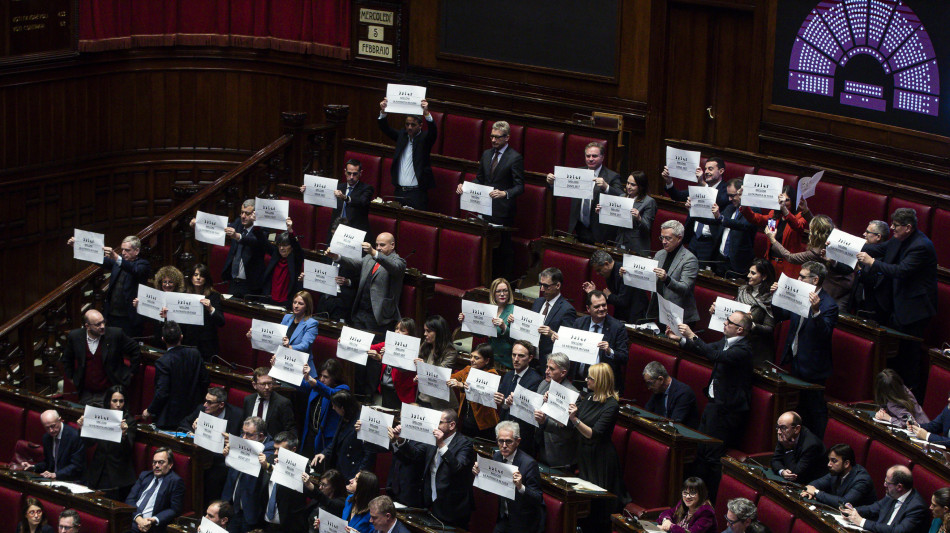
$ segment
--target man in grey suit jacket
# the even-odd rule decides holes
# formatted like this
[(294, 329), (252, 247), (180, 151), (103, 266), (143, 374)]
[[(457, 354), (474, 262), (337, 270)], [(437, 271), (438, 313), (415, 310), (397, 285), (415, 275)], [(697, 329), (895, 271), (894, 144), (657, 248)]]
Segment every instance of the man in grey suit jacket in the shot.
[[(401, 319), (398, 307), (406, 268), (406, 261), (395, 252), (395, 240), (393, 234), (384, 232), (377, 235), (375, 248), (368, 242), (361, 243), (364, 254), (362, 258), (360, 280), (353, 307), (353, 324), (355, 328), (378, 333), (383, 333)], [(339, 257), (339, 261), (354, 266), (361, 263), (351, 258)]]
[[(688, 324), (695, 323), (699, 318), (693, 291), (699, 268), (698, 260), (691, 252), (681, 245), (684, 234), (684, 227), (678, 220), (668, 220), (661, 225), (660, 239), (663, 247), (656, 255), (655, 260), (659, 263), (654, 271), (657, 277), (656, 293), (684, 310), (683, 321)], [(658, 299), (653, 299), (648, 316), (653, 317), (658, 317)]]
[[(601, 142), (591, 142), (585, 148), (584, 153), (586, 167), (595, 173), (594, 195), (592, 200), (572, 199), (569, 220), (568, 231), (575, 234), (580, 242), (591, 244), (602, 243), (615, 239), (616, 227), (608, 225), (601, 225), (595, 208), (599, 203), (600, 194), (608, 194), (614, 196), (624, 196), (624, 184), (620, 175), (604, 166), (606, 148)], [(550, 173), (546, 177), (549, 186), (553, 186), (555, 175)]]
[[(578, 441), (578, 431), (571, 426), (562, 424), (550, 418), (544, 413), (539, 410), (534, 412), (534, 418), (538, 422), (540, 431), (536, 433), (539, 451), (538, 456), (540, 462), (553, 467), (576, 465), (576, 460)], [(552, 382), (556, 382), (573, 391), (578, 391), (567, 377), (572, 363), (564, 353), (551, 353), (546, 360), (545, 379), (539, 386), (537, 392), (543, 395), (549, 391)]]

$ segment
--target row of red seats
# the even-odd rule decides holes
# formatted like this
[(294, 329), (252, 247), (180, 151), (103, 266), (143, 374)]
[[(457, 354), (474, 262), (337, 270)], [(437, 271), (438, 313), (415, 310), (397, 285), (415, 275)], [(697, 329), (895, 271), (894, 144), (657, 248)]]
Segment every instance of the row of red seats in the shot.
[[(25, 498), (32, 495), (23, 493), (7, 487), (0, 486), (0, 507), (8, 510), (0, 514), (0, 531), (13, 532), (22, 518), (20, 510)], [(78, 511), (82, 525), (82, 530), (91, 533), (104, 533), (110, 530), (110, 524), (109, 520), (91, 515), (83, 511)], [(58, 516), (65, 509), (64, 505), (43, 498), (37, 497), (42, 506), (49, 524), (55, 529), (58, 522)]]

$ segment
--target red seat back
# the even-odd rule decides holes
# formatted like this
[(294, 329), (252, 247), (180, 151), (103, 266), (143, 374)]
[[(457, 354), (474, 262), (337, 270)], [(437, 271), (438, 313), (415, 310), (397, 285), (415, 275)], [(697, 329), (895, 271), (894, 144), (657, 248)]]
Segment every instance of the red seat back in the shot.
[(460, 196), (456, 193), (457, 187), (461, 179), (461, 171), (452, 170), (436, 167), (432, 167), (435, 183), (435, 188), (429, 193), (428, 210), (454, 217), (459, 217), (459, 208)]
[(16, 441), (21, 439), (24, 431), (25, 414), (26, 410), (22, 407), (17, 406), (5, 403), (0, 403), (0, 427), (4, 428), (3, 435), (0, 439), (0, 462), (6, 463), (12, 461), (14, 456)]
[(392, 463), (392, 452), (386, 451), (386, 452), (377, 454), (375, 464), (374, 471), (377, 476), (380, 489), (381, 489), (381, 494), (385, 494), (385, 490), (388, 480), (388, 475), (390, 471)]
[[(887, 197), (882, 194), (867, 191), (850, 186), (844, 193), (843, 216), (839, 225), (842, 231), (860, 236), (865, 230), (869, 221), (874, 220), (887, 220), (886, 213)], [(817, 211), (810, 205), (812, 213), (824, 213)], [(813, 203), (810, 198), (809, 204)]]
[(372, 186), (375, 191), (379, 191), (381, 156), (362, 153), (357, 152), (347, 151), (344, 156), (344, 164), (351, 159), (360, 160), (362, 172), (360, 180)]
[[(842, 226), (842, 200), (844, 188), (840, 185), (823, 181), (818, 183), (815, 195), (807, 200), (811, 212), (817, 214), (825, 214), (832, 218), (838, 228)], [(863, 232), (864, 226), (858, 234), (859, 236)]]
[[(433, 145), (431, 153), (436, 154), (441, 154), (444, 136), (442, 128), (443, 125), (444, 113), (436, 111), (430, 111), (430, 114), (438, 130), (438, 136), (434, 145)], [(429, 129), (429, 125), (428, 121), (423, 121), (423, 127), (427, 132)]]
[[(708, 401), (704, 390), (710, 381), (712, 372), (712, 368), (684, 359), (680, 359), (677, 369), (675, 377), (679, 380), (690, 386), (696, 393), (698, 411), (702, 413)], [(772, 425), (770, 421), (769, 428)]]
[(950, 393), (950, 370), (931, 364), (928, 377), (926, 393), (922, 407), (925, 413), (931, 416), (936, 417), (947, 404), (948, 391)]
[(930, 218), (934, 210), (932, 206), (922, 204), (906, 200), (901, 198), (891, 197), (888, 204), (886, 212), (888, 216), (894, 212), (897, 208), (911, 208), (916, 211), (918, 220), (917, 225), (919, 230), (928, 235), (931, 234)]
[(397, 236), (397, 220), (387, 217), (371, 213), (368, 218), (373, 239), (381, 233), (386, 232)]
[(516, 236), (527, 239), (535, 239), (541, 236), (545, 231), (544, 213), (546, 208), (545, 203), (545, 187), (532, 184), (524, 184), (524, 194), (518, 197), (518, 206), (514, 223), (518, 230)]
[[(228, 403), (239, 408), (243, 408), (243, 404), (244, 400), (248, 395), (252, 394), (252, 392), (245, 390), (232, 387), (228, 389), (228, 393), (227, 400)], [(269, 364), (265, 366), (270, 366)], [(296, 383), (292, 385), (297, 385)]]
[(754, 165), (732, 162), (727, 161), (723, 179), (726, 181), (737, 178), (743, 178), (747, 174), (754, 174)]
[(546, 522), (545, 533), (562, 533), (564, 530), (564, 502), (544, 492), (543, 497), (546, 515)]
[(409, 285), (404, 285), (403, 288), (400, 299), (400, 312), (402, 317), (416, 317), (416, 295), (417, 287)]
[(480, 156), (479, 149), (482, 132), (483, 120), (481, 119), (453, 114), (446, 114), (443, 119), (442, 132), (439, 136), (443, 138), (441, 154), (445, 156), (474, 161), (478, 161)]
[[(482, 269), (482, 244), (484, 237), (447, 229), (443, 229), (439, 236), (439, 250), (456, 251), (456, 253), (439, 253), (436, 275), (445, 278), (443, 283), (458, 289), (467, 290), (481, 285)], [(458, 261), (458, 254), (465, 254), (466, 261)]]
[(795, 517), (793, 513), (783, 507), (771, 498), (767, 496), (762, 496), (757, 503), (757, 520), (768, 526), (773, 533), (789, 533), (791, 529)]
[[(950, 341), (950, 313), (942, 312), (938, 312), (931, 322), (927, 332), (925, 334), (925, 344), (929, 346), (941, 346), (943, 342)], [(950, 309), (950, 284), (938, 280), (937, 298), (938, 296), (938, 309), (943, 310)]]
[(877, 497), (882, 498), (885, 493), (885, 487), (883, 481), (886, 475), (886, 471), (892, 466), (897, 465), (902, 465), (910, 468), (914, 465), (912, 461), (897, 451), (875, 440), (871, 442), (865, 467), (871, 476), (875, 486)]
[(542, 173), (553, 172), (553, 167), (562, 165), (563, 157), (563, 148), (565, 136), (564, 132), (529, 127), (525, 129), (524, 156), (525, 170)]
[(715, 303), (717, 297), (722, 297), (729, 300), (735, 300), (734, 296), (699, 285), (694, 285), (694, 295), (699, 315), (698, 327), (705, 330), (699, 335), (705, 342), (713, 342), (722, 338), (722, 333), (708, 328), (711, 316), (709, 312), (710, 306)]
[(93, 533), (107, 533), (110, 529), (109, 520), (89, 514), (83, 511), (78, 512), (82, 526), (82, 531)]
[(799, 180), (799, 175), (761, 168), (755, 170), (755, 173), (758, 175), (778, 177), (784, 180), (783, 181), (784, 185), (788, 185), (796, 188)]
[(220, 246), (212, 245), (209, 252), (208, 265), (214, 280), (221, 282), (215, 287), (223, 293), (228, 293), (229, 283), (222, 280), (222, 273), (229, 249), (227, 246)]
[(392, 181), (391, 167), (392, 163), (392, 158), (386, 157), (381, 160), (380, 169), (380, 176), (379, 187), (377, 190), (377, 195), (388, 201), (393, 199), (395, 191)]
[(497, 522), (498, 510), (498, 496), (478, 488), (473, 488), (474, 507), (477, 509), (477, 513), (472, 513), (468, 529), (471, 533), (492, 533)]
[(752, 454), (773, 450), (775, 445), (774, 440), (776, 435), (773, 429), (774, 419), (775, 395), (755, 385), (752, 390), (749, 418), (745, 428), (740, 447), (745, 452)]
[(674, 212), (664, 209), (658, 209), (655, 220), (653, 222), (651, 228), (651, 250), (658, 250), (662, 247), (659, 238), (662, 224), (668, 220), (677, 220), (685, 225), (685, 223), (687, 217), (685, 213)]
[[(319, 369), (323, 363), (327, 360), (335, 357), (338, 345), (338, 339), (336, 338), (321, 335), (316, 337), (311, 345), (311, 353), (313, 357), (315, 368), (315, 374), (319, 374)], [(355, 384), (348, 383), (351, 387)]]
[[(606, 139), (573, 134), (569, 134), (566, 139), (564, 155), (564, 165), (569, 167), (586, 168), (585, 151), (586, 146), (592, 142), (598, 142), (602, 144), (606, 147), (608, 143)], [(607, 156), (605, 148), (605, 156)]]
[[(52, 525), (54, 523), (58, 524), (58, 518), (59, 516), (65, 508), (63, 505), (41, 498), (37, 498), (40, 502), (44, 511), (44, 514)], [(96, 530), (87, 530), (83, 518), (83, 522), (82, 531), (94, 531)], [(105, 533), (109, 529), (100, 529), (99, 532)]]
[[(23, 495), (21, 492), (5, 487), (0, 487), (0, 508), (4, 508), (8, 510), (0, 514), (0, 531), (7, 531), (12, 532), (16, 530), (17, 523), (23, 518), (20, 515), (21, 504)], [(47, 515), (47, 520), (52, 523), (51, 516)]]
[(630, 431), (627, 450), (636, 450), (636, 461), (629, 461), (624, 470), (624, 481), (632, 501), (637, 505), (647, 509), (667, 506), (671, 504), (667, 499), (670, 489), (670, 478), (668, 469), (671, 459), (672, 453), (669, 445), (660, 442), (635, 431)]
[(920, 493), (927, 502), (931, 502), (931, 497), (936, 490), (940, 488), (950, 486), (950, 480), (926, 468), (919, 464), (915, 464), (912, 469), (913, 485)]
[(939, 265), (946, 267), (950, 267), (950, 239), (941, 229), (950, 227), (950, 211), (942, 209), (936, 209), (934, 213), (933, 227), (938, 229), (931, 232), (931, 238), (935, 245)]
[(793, 523), (791, 529), (791, 533), (818, 533), (818, 530), (812, 526), (808, 523), (801, 519), (796, 519)]
[(727, 510), (727, 501), (737, 498), (745, 498), (755, 503), (758, 499), (759, 495), (757, 491), (728, 474), (724, 474), (721, 479), (717, 494), (715, 508), (717, 522), (724, 525), (724, 520)]
[(623, 470), (626, 462), (629, 436), (631, 432), (627, 427), (617, 424), (613, 428), (611, 439), (618, 456), (621, 468)]
[(841, 443), (849, 445), (853, 449), (855, 456), (855, 462), (865, 466), (871, 441), (870, 436), (863, 432), (856, 430), (845, 424), (833, 418), (828, 421), (823, 441), (826, 447), (829, 448), (837, 444)]
[(419, 269), (422, 273), (435, 273), (438, 253), (438, 228), (424, 224), (410, 221), (403, 221), (399, 224), (397, 240), (404, 256), (408, 256), (406, 260), (408, 266)]
[(873, 364), (875, 344), (872, 340), (835, 328), (833, 332), (832, 340), (833, 366), (833, 373), (830, 382), (836, 384), (826, 392), (827, 395), (844, 402), (853, 402), (874, 399), (873, 391), (874, 373)]
[(554, 250), (545, 249), (542, 255), (541, 262), (543, 268), (554, 267), (561, 269), (564, 281), (561, 286), (561, 295), (566, 298), (580, 312), (586, 312), (584, 301), (585, 294), (581, 287), (583, 282), (590, 279), (589, 258), (582, 256), (570, 254)]
[(625, 380), (624, 397), (635, 401), (637, 405), (644, 406), (652, 395), (646, 387), (642, 374), (645, 366), (652, 361), (658, 361), (665, 367), (669, 376), (675, 376), (677, 367), (678, 359), (673, 355), (646, 347), (636, 342), (632, 342), (630, 348)]
[(282, 198), (289, 201), (289, 207), (288, 216), (293, 220), (293, 229), (300, 245), (306, 249), (313, 249), (315, 243), (322, 239), (322, 236), (318, 238), (315, 233), (315, 224), (316, 222), (314, 213), (316, 206), (306, 203), (301, 200), (293, 198)]
[(251, 327), (252, 319), (247, 317), (225, 313), (225, 324), (220, 330), (220, 354), (222, 358), (233, 363), (253, 368), (256, 362), (256, 357), (246, 334)]
[(24, 438), (30, 442), (42, 444), (42, 438), (45, 432), (44, 427), (40, 419), (40, 412), (31, 410), (26, 412), (26, 416), (24, 430), (23, 432)]

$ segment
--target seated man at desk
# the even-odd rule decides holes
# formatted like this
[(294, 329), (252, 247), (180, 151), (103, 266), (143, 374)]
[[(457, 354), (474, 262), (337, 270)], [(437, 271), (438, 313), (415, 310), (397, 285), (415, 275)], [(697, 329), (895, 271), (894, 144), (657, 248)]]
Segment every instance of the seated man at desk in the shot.
[(78, 431), (70, 426), (64, 424), (58, 412), (54, 410), (47, 410), (40, 415), (40, 420), (45, 430), (42, 441), (44, 452), (44, 460), (32, 466), (25, 462), (21, 463), (22, 468), (39, 473), (45, 478), (66, 481), (79, 481), (82, 477), (85, 461), (85, 450)]
[(822, 476), (824, 470), (822, 464), (825, 454), (824, 444), (807, 428), (802, 426), (801, 418), (796, 412), (790, 411), (782, 414), (778, 419), (776, 427), (778, 442), (771, 461), (771, 468), (786, 480), (804, 484), (809, 483)]
[(173, 471), (174, 457), (170, 449), (162, 447), (155, 451), (151, 464), (151, 469), (142, 473), (132, 488), (125, 503), (135, 507), (133, 517), (132, 532), (164, 532), (169, 524), (182, 512), (185, 489), (184, 480)]
[(849, 503), (853, 505), (864, 505), (873, 503), (875, 496), (873, 482), (870, 475), (864, 467), (855, 463), (855, 457), (853, 449), (847, 444), (840, 443), (830, 447), (828, 455), (828, 473), (805, 487), (801, 494), (803, 498), (813, 499), (826, 505), (836, 507)]
[(645, 406), (646, 410), (695, 429), (699, 423), (699, 417), (696, 396), (692, 389), (684, 383), (671, 377), (664, 366), (659, 361), (652, 361), (644, 367), (643, 376), (647, 388), (652, 394)]
[[(495, 430), (499, 451), (493, 453), (492, 460), (516, 466), (518, 470), (513, 475), (515, 487), (515, 496), (513, 500), (502, 497), (498, 499), (498, 515), (494, 533), (539, 533), (544, 531), (545, 509), (541, 485), (541, 480), (537, 461), (518, 448), (521, 441), (519, 425), (511, 421), (502, 421), (497, 424)], [(477, 460), (471, 470), (476, 477), (480, 472)]]
[(884, 481), (886, 494), (883, 498), (872, 504), (856, 507), (840, 507), (841, 512), (849, 522), (874, 533), (924, 533), (928, 531), (931, 517), (926, 503), (920, 493), (913, 488), (913, 480), (911, 472), (905, 465), (895, 465), (888, 469)]

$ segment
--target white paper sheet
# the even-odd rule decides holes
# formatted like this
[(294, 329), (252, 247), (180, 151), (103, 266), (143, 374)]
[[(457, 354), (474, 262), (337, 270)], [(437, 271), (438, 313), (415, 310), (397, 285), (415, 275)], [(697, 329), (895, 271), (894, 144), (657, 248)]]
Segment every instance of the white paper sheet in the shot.
[(483, 490), (511, 500), (515, 500), (515, 485), (513, 479), (514, 473), (518, 471), (517, 466), (498, 461), (491, 460), (483, 457), (478, 458), (479, 473), (474, 480), (473, 486)]
[(387, 84), (386, 96), (387, 100), (386, 113), (417, 115), (422, 115), (423, 111), (421, 105), (421, 100), (425, 99), (426, 88), (419, 86), (395, 84)]
[(696, 173), (696, 169), (701, 167), (701, 153), (698, 151), (693, 151), (678, 149), (667, 145), (666, 150), (666, 165), (670, 174), (674, 178), (681, 179), (686, 181), (697, 182)]
[(777, 289), (772, 296), (772, 306), (783, 308), (802, 317), (807, 317), (810, 312), (811, 306), (808, 295), (816, 290), (815, 286), (796, 279), (792, 279), (783, 273), (780, 277)]
[(417, 442), (434, 446), (436, 442), (433, 432), (438, 426), (441, 419), (441, 412), (437, 410), (422, 407), (411, 404), (402, 403), (400, 418), (401, 429), (400, 437)]
[(462, 210), (490, 216), (492, 215), (492, 199), (489, 195), (494, 188), (493, 186), (483, 185), (468, 181), (463, 181), (463, 191), (460, 197), (460, 209)]
[(451, 376), (451, 369), (420, 362), (416, 364), (418, 380), (418, 389), (420, 394), (425, 394), (448, 402), (450, 393), (447, 383)]
[(84, 411), (84, 418), (80, 436), (84, 438), (88, 438), (116, 442), (121, 442), (122, 438), (121, 421), (122, 423), (122, 412), (115, 410), (99, 408), (87, 405)]
[(473, 367), (469, 372), (466, 382), (468, 386), (465, 393), (467, 401), (477, 404), (492, 408), (497, 408), (494, 399), (494, 393), (498, 391), (500, 383), (501, 376), (497, 374), (493, 374)]
[(73, 259), (86, 261), (98, 264), (103, 264), (104, 256), (104, 234), (86, 231), (74, 228)]
[(171, 292), (164, 293), (165, 300), (164, 305), (168, 310), (167, 315), (167, 320), (179, 322), (179, 324), (204, 325), (204, 307), (200, 301), (205, 296), (198, 294)]
[(230, 467), (242, 473), (257, 477), (260, 473), (261, 465), (258, 459), (259, 454), (263, 452), (264, 448), (264, 444), (260, 442), (244, 439), (235, 435), (229, 435), (229, 452), (225, 459), (225, 464)]
[(340, 224), (332, 237), (328, 250), (333, 253), (359, 261), (362, 259), (362, 244), (367, 236), (365, 231)]
[(712, 207), (716, 202), (718, 191), (716, 188), (701, 186), (694, 186), (690, 185), (688, 189), (690, 200), (690, 208), (689, 215), (693, 218), (705, 218), (709, 219), (713, 218)]
[(492, 323), (497, 310), (497, 306), (463, 299), (461, 303), (461, 311), (464, 315), (464, 320), (461, 325), (461, 330), (489, 337), (497, 337), (497, 329)]
[(655, 292), (657, 279), (653, 269), (659, 268), (657, 260), (639, 256), (624, 254), (622, 266), (625, 270), (623, 277), (623, 281), (625, 285), (641, 289), (650, 292)]
[(565, 197), (592, 200), (595, 178), (595, 174), (593, 170), (585, 168), (576, 168), (555, 166), (554, 170), (555, 180), (553, 186), (553, 195), (556, 197)]
[(775, 210), (780, 208), (778, 198), (782, 191), (784, 181), (782, 178), (749, 174), (746, 174), (743, 179), (741, 206), (746, 206), (756, 208)]
[(256, 219), (253, 226), (283, 230), (287, 230), (286, 220), (289, 213), (289, 200), (284, 200), (255, 198), (255, 211)]
[(198, 446), (214, 453), (221, 454), (224, 446), (224, 433), (226, 432), (227, 420), (210, 415), (204, 412), (199, 412), (199, 414), (194, 432), (194, 443)]
[(303, 194), (303, 201), (308, 204), (326, 207), (334, 209), (337, 207), (337, 200), (334, 193), (339, 185), (339, 180), (311, 174), (304, 174), (304, 180), (305, 190)]
[(318, 516), (320, 523), (319, 533), (347, 533), (347, 521), (328, 512), (322, 508), (318, 508)]
[(817, 184), (821, 181), (825, 170), (821, 170), (812, 176), (801, 178), (798, 183), (797, 190), (796, 206), (800, 203), (802, 199), (807, 199), (815, 195)]
[(213, 522), (205, 516), (203, 516), (200, 523), (198, 527), (198, 533), (227, 533), (227, 530), (219, 526)]
[(540, 313), (535, 312), (530, 310), (515, 306), (512, 314), (513, 320), (508, 326), (508, 334), (514, 340), (524, 340), (530, 342), (534, 346), (538, 346), (540, 339), (540, 334), (537, 329), (544, 325), (544, 316)]
[(164, 306), (164, 292), (158, 289), (153, 288), (143, 284), (139, 284), (137, 294), (138, 302), (136, 306), (136, 312), (140, 315), (160, 322), (164, 320), (161, 316), (161, 311)]
[(518, 384), (512, 394), (513, 401), (509, 409), (510, 415), (526, 422), (536, 427), (540, 426), (534, 417), (534, 412), (541, 409), (543, 404), (543, 396), (524, 387)]
[(565, 353), (571, 361), (592, 365), (596, 363), (599, 352), (597, 344), (603, 340), (603, 333), (596, 333), (584, 330), (561, 326), (557, 332), (558, 338), (554, 343), (552, 353), (561, 352)]
[(545, 414), (563, 425), (567, 425), (569, 420), (568, 409), (571, 404), (576, 404), (579, 392), (568, 388), (552, 380), (548, 392), (548, 399), (543, 405), (541, 409)]
[(296, 385), (301, 383), (303, 378), (303, 368), (307, 363), (309, 359), (309, 354), (305, 352), (297, 351), (281, 345), (276, 349), (274, 364), (269, 371), (268, 375), (273, 378), (284, 382), (290, 384)]
[(385, 351), (382, 358), (382, 363), (394, 367), (414, 372), (416, 372), (415, 359), (419, 358), (419, 352), (421, 339), (387, 330), (385, 340)]
[(677, 326), (683, 323), (684, 312), (683, 308), (662, 297), (660, 294), (656, 294), (658, 301), (659, 316), (658, 319), (661, 323), (670, 327), (676, 331)]
[(196, 217), (196, 223), (194, 228), (195, 234), (195, 239), (200, 242), (221, 246), (225, 245), (226, 233), (226, 229), (228, 226), (228, 218), (225, 216), (220, 216), (200, 211), (198, 211)]
[(346, 360), (365, 367), (368, 357), (367, 353), (371, 346), (375, 333), (362, 331), (348, 326), (343, 326), (341, 332), (338, 343), (336, 356), (340, 359)]
[(383, 448), (389, 449), (390, 441), (388, 434), (388, 429), (393, 427), (394, 415), (381, 412), (364, 405), (361, 408), (360, 418), (361, 426), (357, 434), (358, 439), (375, 444)]
[(634, 204), (634, 199), (620, 196), (601, 194), (599, 198), (600, 209), (598, 219), (600, 223), (625, 228), (633, 228), (633, 219), (631, 214)]
[(252, 324), (251, 329), (252, 335), (251, 340), (253, 349), (261, 350), (271, 353), (275, 353), (282, 344), (283, 338), (286, 334), (288, 326), (256, 319), (252, 319)]
[(304, 279), (303, 284), (304, 288), (332, 296), (338, 295), (340, 286), (336, 283), (335, 279), (339, 274), (339, 266), (312, 261), (304, 259), (303, 266)]
[(303, 482), (302, 477), (306, 470), (308, 462), (307, 458), (288, 449), (280, 449), (277, 454), (271, 475), (271, 480), (278, 484), (298, 492), (303, 493)]
[(724, 332), (724, 324), (727, 318), (733, 313), (737, 311), (747, 313), (751, 312), (751, 306), (747, 304), (741, 303), (734, 300), (718, 297), (715, 301), (715, 312), (711, 317), (707, 329), (719, 332)]
[(849, 266), (853, 268), (857, 263), (857, 259), (856, 255), (860, 252), (867, 241), (863, 238), (842, 231), (837, 229), (833, 229), (828, 239), (829, 244), (826, 248), (826, 256), (827, 258)]

